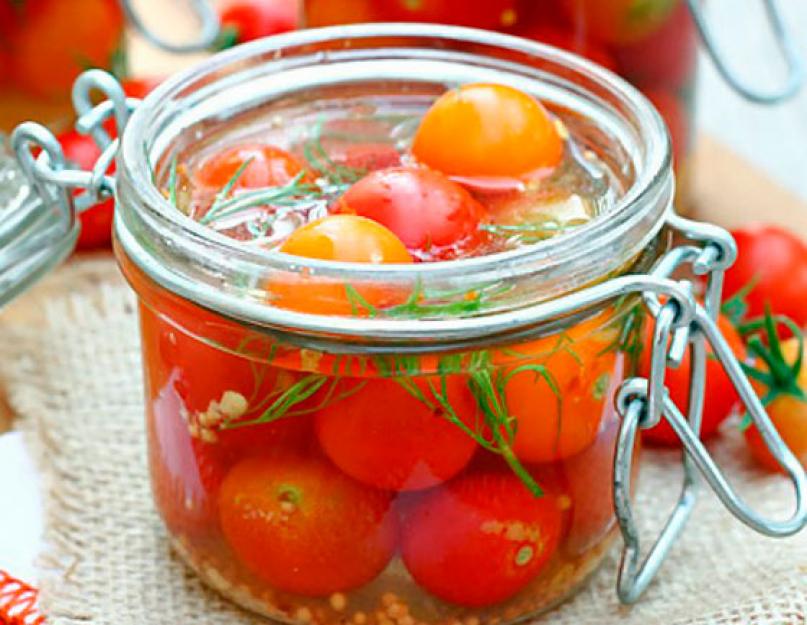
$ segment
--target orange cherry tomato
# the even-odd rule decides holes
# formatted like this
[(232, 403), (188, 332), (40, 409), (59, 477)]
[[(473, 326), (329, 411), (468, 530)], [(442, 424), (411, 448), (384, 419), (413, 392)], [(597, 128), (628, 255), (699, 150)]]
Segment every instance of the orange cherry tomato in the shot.
[(513, 448), (517, 456), (524, 462), (544, 463), (564, 459), (579, 453), (594, 443), (599, 433), (614, 388), (621, 382), (623, 375), (622, 357), (614, 351), (609, 351), (610, 334), (604, 330), (564, 345), (555, 341), (555, 347), (549, 355), (542, 355), (547, 346), (546, 339), (522, 345), (513, 346), (512, 351), (524, 354), (527, 358), (506, 368), (505, 400), (510, 416), (516, 421), (516, 431)]
[(403, 514), (401, 550), (403, 560), (410, 574), (421, 587), (445, 601), (469, 607), (483, 607), (503, 601), (513, 596), (539, 574), (555, 552), (561, 535), (563, 516), (558, 499), (547, 492), (537, 499), (515, 475), (504, 470), (479, 470), (464, 474), (415, 498)]
[(555, 167), (562, 158), (564, 145), (555, 125), (544, 107), (532, 96), (508, 86), (493, 84), (471, 84), (445, 92), (425, 114), (414, 139), (413, 154), (421, 162), (447, 175), (489, 177), (518, 177), (540, 169)]
[[(721, 364), (712, 355), (711, 348), (707, 348), (706, 371), (706, 392), (701, 429), (701, 438), (705, 439), (715, 434), (723, 421), (728, 417), (739, 400), (736, 390)], [(665, 383), (671, 398), (685, 415), (688, 407), (691, 359), (688, 350), (680, 365), (676, 369), (668, 368), (666, 372)], [(680, 446), (680, 440), (666, 420), (662, 419), (655, 427), (642, 431), (643, 440), (649, 443), (667, 446)], [(720, 314), (718, 318), (718, 326), (738, 360), (743, 361), (748, 357), (742, 339), (728, 318)], [(640, 376), (648, 376), (650, 372), (650, 348), (653, 329), (652, 324), (646, 324), (644, 344), (639, 369)]]
[(470, 2), (463, 0), (379, 0), (378, 7), (386, 21), (408, 21), (452, 24), (494, 30), (513, 27), (519, 19), (516, 0), (490, 0)]
[[(476, 449), (476, 441), (449, 420), (434, 395), (441, 390), (441, 380), (420, 380), (415, 378), (408, 380), (426, 400), (420, 400), (393, 379), (373, 379), (365, 381), (362, 389), (345, 400), (335, 402), (315, 415), (315, 424), (318, 438), (325, 452), (339, 468), (360, 481), (381, 488), (395, 490), (414, 490), (432, 487), (456, 475), (468, 464)], [(474, 428), (475, 401), (464, 380), (456, 375), (446, 379), (448, 400), (458, 417), (464, 419), (469, 427)]]
[(368, 583), (384, 569), (394, 553), (397, 533), (397, 519), (392, 507), (391, 494), (361, 484), (337, 470), (325, 460), (286, 454), (277, 454), (248, 459), (235, 466), (223, 481), (219, 497), (220, 524), (225, 537), (238, 559), (257, 576), (277, 589), (309, 596), (326, 596), (334, 592), (351, 590)]
[[(807, 402), (793, 395), (783, 394), (775, 398), (766, 408), (772, 423), (779, 433), (784, 442), (806, 470), (807, 468)], [(767, 470), (777, 472), (785, 472), (768, 449), (755, 425), (751, 424), (744, 433), (747, 444), (754, 458)], [(791, 338), (781, 343), (782, 352), (786, 363), (794, 363), (798, 355), (799, 344), (797, 338)], [(800, 389), (807, 392), (807, 366), (802, 365), (796, 383)]]
[(423, 260), (444, 260), (463, 255), (479, 247), (487, 239), (478, 226), (487, 220), (487, 211), (468, 191), (439, 173), (428, 169), (399, 167), (373, 172), (357, 182), (339, 199), (338, 207), (341, 212), (359, 215), (373, 220), (385, 226), (398, 236), (412, 254)]
[(606, 44), (622, 45), (634, 42), (650, 35), (664, 24), (676, 6), (682, 0), (561, 0), (560, 4), (570, 22), (574, 24), (579, 24), (584, 37), (592, 37)]
[[(310, 223), (294, 231), (279, 249), (283, 252), (295, 256), (342, 262), (367, 263), (412, 263), (412, 258), (403, 243), (389, 230), (375, 221), (354, 215), (333, 215)], [(367, 315), (370, 311), (349, 294), (350, 288), (345, 283), (308, 275), (278, 275), (271, 280), (268, 286), (274, 305), (302, 312), (343, 315)], [(363, 300), (373, 306), (381, 308), (401, 303), (407, 297), (397, 289), (373, 285), (350, 285)]]
[(25, 0), (20, 16), (20, 26), (14, 34), (12, 43), (14, 64), (13, 71), (15, 83), (36, 96), (51, 99), (67, 97), (74, 80), (84, 70), (90, 67), (111, 68), (122, 39), (124, 23), (123, 13), (117, 0)]
[(280, 186), (288, 183), (304, 170), (304, 166), (289, 152), (272, 145), (250, 144), (235, 146), (216, 153), (204, 160), (193, 175), (195, 184), (215, 189), (222, 189), (248, 160), (249, 162), (239, 177), (234, 187), (235, 189)]

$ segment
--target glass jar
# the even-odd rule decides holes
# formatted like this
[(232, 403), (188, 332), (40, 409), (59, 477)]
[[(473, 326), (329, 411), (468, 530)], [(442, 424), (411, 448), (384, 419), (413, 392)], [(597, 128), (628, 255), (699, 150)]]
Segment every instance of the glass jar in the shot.
[[(245, 606), (272, 617), (299, 622), (442, 622), (469, 617), (510, 621), (546, 610), (577, 588), (602, 560), (616, 532), (610, 475), (619, 423), (613, 401), (614, 390), (634, 371), (643, 319), (637, 297), (614, 298), (537, 324), (512, 323), (525, 309), (616, 275), (647, 271), (668, 246), (664, 218), (674, 192), (667, 142), (661, 121), (633, 89), (553, 48), (521, 49), (519, 40), (488, 42), (484, 34), (440, 36), (441, 46), (421, 34), (390, 36), (369, 28), (372, 37), (313, 32), (238, 49), (185, 76), (142, 104), (127, 127), (118, 182), (117, 256), (140, 301), (150, 461), (156, 503), (178, 551), (206, 582)], [(621, 177), (628, 192), (610, 219), (530, 249), (460, 261), (401, 266), (339, 264), (287, 256), (241, 245), (185, 218), (150, 186), (144, 142), (152, 153), (157, 185), (164, 185), (174, 154), (185, 160), (215, 140), (243, 136), (252, 120), (315, 102), (318, 111), (405, 96), (424, 105), (450, 84), (481, 81), (511, 84), (535, 95)], [(386, 312), (369, 310), (380, 298), (400, 305)]]
[[(502, 35), (436, 26), (372, 25), (296, 32), (237, 47), (163, 83), (128, 116), (124, 94), (99, 73), (85, 75), (76, 87), (78, 94), (101, 88), (111, 100), (80, 112), (80, 121), (101, 130), (113, 111), (122, 132), (115, 182), (60, 169), (57, 153), (37, 126), (21, 126), (12, 137), (22, 166), (45, 197), (68, 207), (72, 197), (57, 190), (76, 183), (117, 193), (115, 255), (139, 299), (149, 456), (155, 502), (177, 551), (205, 582), (242, 606), (281, 621), (300, 623), (509, 623), (544, 611), (570, 595), (602, 561), (618, 526), (627, 545), (619, 591), (624, 602), (637, 600), (696, 499), (684, 496), (649, 565), (641, 568), (630, 506), (637, 428), (656, 423), (663, 412), (684, 439), (692, 459), (709, 458), (697, 436), (702, 402), (690, 402), (689, 424), (673, 406), (659, 403), (664, 364), (691, 343), (694, 372), (703, 371), (707, 338), (740, 390), (752, 417), (802, 493), (805, 473), (781, 442), (714, 325), (722, 272), (735, 255), (729, 235), (671, 214), (674, 191), (670, 144), (661, 118), (639, 92), (610, 73), (557, 49)], [(212, 142), (242, 136), (251, 123), (293, 106), (339, 107), (414, 98), (427, 103), (452, 84), (496, 81), (539, 97), (579, 141), (608, 165), (624, 189), (612, 211), (576, 229), (522, 249), (469, 259), (409, 265), (365, 265), (300, 258), (237, 242), (178, 212), (160, 190), (173, 175), (177, 155), (193, 154)], [(735, 515), (771, 535), (791, 535), (807, 522), (805, 497), (787, 522), (766, 522), (744, 508), (707, 461), (700, 469), (720, 495), (732, 496)], [(633, 377), (645, 319), (643, 302), (653, 315), (652, 374), (649, 383)], [(695, 304), (690, 284), (669, 278), (685, 262), (709, 278), (705, 307)], [(692, 244), (670, 250), (671, 229)], [(703, 393), (703, 378), (693, 376), (693, 393)], [(687, 491), (695, 481), (687, 464)], [(34, 158), (32, 143), (46, 148)]]

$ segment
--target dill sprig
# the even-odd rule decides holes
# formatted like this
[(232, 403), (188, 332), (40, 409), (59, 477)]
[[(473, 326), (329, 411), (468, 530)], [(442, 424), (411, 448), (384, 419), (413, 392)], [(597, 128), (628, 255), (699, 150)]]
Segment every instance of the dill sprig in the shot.
[(355, 183), (366, 175), (367, 171), (363, 169), (353, 168), (334, 162), (324, 148), (322, 142), (322, 136), (324, 124), (324, 120), (320, 119), (315, 124), (308, 139), (303, 145), (303, 154), (310, 166), (314, 170), (331, 184), (342, 190)]
[(480, 225), (480, 229), (497, 236), (518, 238), (522, 243), (532, 243), (545, 240), (566, 232), (585, 223), (585, 220), (571, 220), (566, 222), (562, 222), (555, 219), (547, 219), (546, 221), (517, 224), (484, 224)]

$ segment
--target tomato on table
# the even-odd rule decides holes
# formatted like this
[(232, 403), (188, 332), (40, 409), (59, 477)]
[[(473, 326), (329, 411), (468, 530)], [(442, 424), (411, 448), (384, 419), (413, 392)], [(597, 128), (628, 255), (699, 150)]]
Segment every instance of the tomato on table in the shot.
[[(783, 318), (766, 313), (765, 317), (749, 324), (761, 326), (762, 332), (752, 333), (748, 339), (748, 349), (758, 359), (753, 383), (766, 409), (772, 424), (797, 460), (807, 469), (807, 367), (804, 363), (803, 335), (798, 327), (789, 320), (782, 324)], [(767, 447), (756, 425), (746, 416), (744, 435), (750, 451), (759, 464), (770, 471), (780, 472), (784, 470)], [(783, 342), (780, 337), (782, 325), (795, 335)]]
[(226, 186), (241, 169), (233, 189), (246, 189), (286, 185), (305, 170), (303, 164), (292, 154), (276, 146), (265, 144), (247, 144), (234, 146), (216, 153), (206, 158), (193, 173), (194, 184), (218, 190)]
[(20, 26), (12, 36), (13, 58), (13, 71), (15, 83), (34, 95), (45, 98), (64, 98), (69, 92), (75, 78), (88, 67), (112, 68), (122, 40), (124, 24), (124, 17), (118, 0), (24, 0), (20, 14)]
[(600, 430), (610, 397), (608, 392), (622, 381), (622, 358), (614, 351), (609, 351), (606, 337), (594, 335), (557, 348), (549, 355), (537, 355), (536, 350), (546, 348), (546, 340), (513, 346), (511, 350), (527, 357), (504, 368), (506, 382), (504, 393), (505, 402), (516, 429), (513, 449), (521, 461), (532, 463), (545, 463), (563, 459), (575, 455), (594, 443)]
[(468, 2), (464, 0), (378, 0), (378, 8), (385, 21), (409, 21), (452, 24), (494, 30), (513, 27), (518, 22), (517, 0), (486, 0), (482, 2)]
[[(76, 248), (80, 250), (95, 249), (108, 246), (111, 242), (114, 213), (114, 198), (108, 198), (89, 208), (80, 213), (79, 218), (81, 228)], [(57, 137), (67, 162), (83, 170), (91, 170), (101, 155), (101, 151), (91, 136), (79, 134), (76, 130), (70, 130)], [(113, 174), (116, 167), (113, 163), (107, 173)], [(75, 190), (73, 195), (79, 195), (82, 190)]]
[(349, 23), (359, 23), (377, 21), (381, 19), (376, 4), (376, 0), (305, 0), (305, 9), (306, 27), (315, 27)]
[(326, 596), (334, 592), (351, 590), (370, 582), (384, 569), (395, 551), (398, 524), (390, 493), (365, 486), (337, 470), (324, 459), (285, 454), (247, 459), (235, 466), (223, 481), (219, 497), (220, 522), (225, 538), (239, 560), (257, 576), (277, 589), (309, 596)]
[(649, 36), (659, 29), (670, 17), (677, 4), (685, 4), (680, 0), (560, 0), (560, 5), (569, 21), (574, 24), (580, 24), (584, 37), (592, 37), (606, 44), (623, 45), (632, 43)]
[[(417, 390), (410, 391), (393, 379), (368, 379), (358, 392), (319, 411), (315, 417), (316, 432), (321, 445), (326, 454), (339, 468), (360, 481), (381, 488), (399, 491), (428, 488), (445, 481), (460, 472), (473, 456), (477, 445), (473, 438), (449, 421), (436, 396), (443, 389), (439, 378), (413, 379), (406, 382)], [(446, 399), (456, 413), (472, 429), (475, 425), (476, 405), (465, 380), (458, 376), (448, 376), (446, 380)], [(415, 393), (421, 394), (424, 400), (415, 397)]]
[(338, 210), (343, 213), (354, 214), (371, 219), (385, 226), (398, 236), (412, 254), (423, 260), (445, 260), (464, 255), (482, 245), (486, 238), (479, 225), (487, 221), (487, 211), (468, 191), (439, 173), (425, 168), (400, 167), (372, 172), (349, 188), (336, 204)]
[(163, 77), (148, 76), (144, 77), (128, 77), (120, 82), (125, 94), (129, 97), (143, 99), (163, 81)]
[(223, 48), (269, 36), (295, 30), (299, 27), (299, 18), (301, 10), (300, 0), (228, 0), (220, 10), (221, 31), (217, 48)]
[(440, 96), (423, 117), (412, 147), (413, 155), (422, 163), (447, 175), (475, 177), (520, 177), (540, 170), (556, 167), (563, 156), (564, 144), (552, 119), (542, 104), (530, 95), (506, 85), (474, 83), (453, 89)]
[[(404, 244), (389, 230), (375, 221), (354, 215), (333, 215), (310, 223), (293, 232), (280, 248), (281, 252), (291, 255), (315, 259), (359, 263), (412, 263), (412, 258)], [(278, 275), (270, 280), (268, 287), (274, 305), (301, 312), (344, 315), (369, 315), (366, 305), (382, 308), (401, 303), (406, 299), (406, 294), (395, 288), (375, 285), (352, 285), (352, 289), (360, 298), (351, 297), (351, 288), (343, 282), (316, 276), (299, 274), (286, 276)]]
[(738, 257), (733, 266), (726, 271), (724, 287), (724, 300), (728, 300), (741, 293), (748, 306), (747, 316), (756, 317), (764, 315), (767, 304), (775, 314), (785, 315), (802, 327), (807, 326), (807, 246), (798, 236), (776, 226), (760, 224), (754, 224), (732, 232), (738, 248)]
[(557, 47), (580, 55), (612, 71), (617, 71), (617, 63), (612, 53), (604, 46), (588, 38), (579, 36), (574, 30), (540, 22), (532, 23), (526, 28), (518, 32), (519, 36)]
[[(725, 419), (729, 417), (739, 401), (739, 397), (730, 379), (719, 361), (714, 357), (711, 347), (707, 346), (706, 371), (706, 393), (700, 435), (704, 440), (714, 435)], [(667, 368), (665, 376), (665, 385), (673, 401), (685, 416), (688, 410), (691, 363), (691, 357), (688, 350), (678, 368)], [(680, 440), (668, 422), (663, 418), (655, 427), (641, 431), (644, 442), (667, 446), (680, 446)], [(748, 357), (742, 338), (728, 318), (719, 314), (717, 324), (735, 356), (742, 362)], [(645, 328), (644, 345), (639, 366), (639, 375), (646, 377), (650, 375), (651, 347), (653, 333), (653, 323), (648, 323)]]
[(558, 498), (548, 493), (536, 498), (515, 475), (504, 470), (499, 471), (486, 469), (466, 473), (445, 484), (414, 498), (404, 510), (402, 517), (401, 554), (407, 569), (418, 585), (442, 600), (467, 607), (483, 607), (503, 601), (516, 594), (541, 572), (556, 551), (562, 531), (563, 513)]

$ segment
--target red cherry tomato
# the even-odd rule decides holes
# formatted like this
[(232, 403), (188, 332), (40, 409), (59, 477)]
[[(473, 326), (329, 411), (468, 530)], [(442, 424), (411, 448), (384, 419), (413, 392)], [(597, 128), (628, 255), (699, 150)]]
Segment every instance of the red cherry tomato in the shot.
[(221, 10), (220, 19), (223, 30), (232, 45), (298, 29), (299, 16), (301, 9), (299, 0), (229, 0)]
[(386, 21), (407, 21), (440, 23), (469, 26), (493, 30), (498, 30), (514, 26), (518, 22), (517, 0), (486, 0), (482, 2), (468, 2), (464, 0), (380, 0), (379, 9)]
[(412, 152), (419, 161), (447, 175), (489, 177), (518, 177), (543, 168), (553, 168), (560, 162), (564, 148), (563, 142), (550, 116), (541, 104), (530, 95), (508, 86), (492, 84), (471, 84), (445, 92), (425, 114), (415, 137)]
[(134, 78), (130, 77), (123, 80), (121, 85), (125, 94), (130, 97), (143, 99), (163, 81), (163, 78), (155, 77), (140, 77)]
[(279, 454), (248, 459), (235, 466), (226, 477), (220, 491), (219, 502), (221, 528), (227, 541), (240, 561), (257, 576), (277, 589), (309, 596), (326, 596), (334, 592), (351, 590), (368, 583), (384, 569), (394, 553), (397, 531), (397, 523), (390, 494), (362, 485), (332, 467), (327, 461), (312, 457)]
[(217, 527), (216, 495), (225, 475), (225, 470), (218, 456), (198, 438), (191, 438), (187, 424), (183, 417), (182, 401), (174, 386), (175, 380), (169, 378), (163, 387), (153, 389), (154, 395), (147, 403), (150, 471), (156, 505), (167, 527), (172, 533), (183, 536), (197, 536), (207, 534)]
[(639, 3), (635, 0), (560, 0), (560, 5), (570, 22), (578, 25), (584, 37), (592, 37), (606, 44), (623, 45), (634, 42), (649, 36), (660, 28), (669, 18), (671, 13), (680, 0), (643, 0)]
[(247, 161), (250, 161), (237, 180), (234, 189), (280, 186), (288, 183), (304, 170), (304, 166), (290, 153), (280, 148), (271, 145), (255, 144), (235, 146), (214, 154), (203, 161), (193, 175), (195, 184), (217, 190), (224, 187)]
[[(339, 468), (360, 481), (380, 488), (396, 490), (415, 490), (431, 487), (453, 477), (467, 465), (476, 450), (476, 442), (456, 425), (449, 422), (427, 381), (411, 380), (431, 406), (417, 398), (393, 379), (373, 379), (365, 382), (361, 390), (343, 401), (334, 403), (316, 414), (315, 421), (318, 438), (325, 452)], [(467, 420), (466, 426), (474, 427), (475, 402), (464, 380), (458, 377), (446, 378), (449, 401), (456, 412)], [(441, 380), (434, 379), (434, 389), (441, 389)]]
[[(712, 355), (710, 347), (707, 352), (706, 369), (706, 392), (701, 431), (701, 438), (705, 439), (715, 434), (723, 421), (728, 417), (739, 400), (737, 393), (731, 381), (719, 362)], [(690, 356), (688, 351), (678, 368), (667, 368), (665, 382), (671, 398), (685, 415), (689, 400), (690, 366)], [(655, 427), (642, 431), (643, 440), (649, 443), (667, 446), (680, 446), (680, 440), (666, 420), (662, 419)], [(742, 339), (728, 318), (722, 315), (718, 319), (718, 326), (723, 334), (736, 357), (742, 362), (747, 356)], [(652, 324), (646, 324), (645, 333), (645, 340), (638, 372), (642, 376), (648, 376), (650, 372), (650, 346), (652, 339)]]
[[(807, 470), (807, 402), (791, 394), (780, 394), (767, 405), (766, 409), (772, 423), (786, 444), (803, 466)], [(760, 465), (772, 472), (785, 472), (768, 449), (755, 425), (752, 424), (744, 433), (746, 441), (751, 452)], [(781, 347), (785, 363), (792, 365), (798, 357), (799, 343), (795, 337), (783, 342)], [(807, 366), (802, 365), (795, 382), (798, 388), (807, 393)]]
[(563, 516), (558, 499), (547, 492), (540, 499), (532, 495), (515, 475), (506, 471), (483, 470), (464, 474), (416, 498), (404, 512), (402, 523), (401, 554), (406, 567), (419, 586), (443, 600), (468, 607), (483, 607), (503, 601), (514, 595), (539, 574), (555, 552), (560, 538)]
[(330, 159), (341, 165), (355, 170), (371, 172), (382, 169), (396, 167), (401, 164), (401, 155), (392, 145), (381, 143), (363, 143), (359, 144), (349, 144), (340, 150), (329, 152)]
[[(333, 215), (308, 224), (294, 231), (280, 248), (281, 252), (302, 257), (343, 262), (368, 263), (412, 263), (412, 258), (403, 243), (389, 230), (375, 221), (354, 215)], [(306, 275), (278, 275), (271, 279), (268, 287), (274, 305), (293, 310), (317, 314), (354, 315), (367, 316), (370, 312), (362, 302), (350, 297), (349, 289), (344, 282)], [(374, 307), (383, 308), (402, 303), (406, 298), (406, 294), (395, 288), (375, 285), (360, 285), (351, 285), (363, 301)]]
[(622, 74), (641, 87), (658, 87), (672, 91), (676, 91), (686, 86), (694, 77), (697, 61), (699, 38), (688, 4), (684, 2), (679, 2), (671, 15), (658, 30), (640, 41), (617, 48), (614, 52)]
[(14, 60), (13, 74), (16, 84), (35, 95), (49, 99), (64, 98), (69, 92), (75, 78), (88, 67), (111, 68), (123, 36), (124, 19), (118, 0), (27, 0), (22, 5), (21, 22), (23, 26), (15, 31), (13, 38)]
[(538, 23), (518, 33), (522, 37), (544, 43), (576, 53), (612, 71), (617, 71), (617, 63), (612, 54), (605, 47), (590, 39), (578, 36), (571, 30), (543, 23)]
[(645, 89), (644, 94), (658, 110), (667, 125), (672, 143), (674, 165), (677, 169), (682, 165), (688, 152), (691, 139), (690, 130), (690, 121), (686, 109), (677, 96), (663, 90), (651, 89)]
[[(76, 247), (81, 250), (93, 249), (108, 246), (111, 241), (114, 212), (114, 200), (110, 198), (97, 204), (82, 212), (79, 216), (81, 228)], [(81, 170), (91, 170), (102, 153), (92, 138), (72, 130), (59, 135), (58, 139), (64, 153), (66, 160)], [(112, 174), (115, 168), (113, 163), (107, 173)], [(78, 190), (73, 193), (77, 195), (82, 192)]]
[(775, 314), (785, 315), (804, 328), (807, 324), (807, 245), (795, 235), (775, 226), (758, 224), (747, 226), (732, 233), (738, 246), (738, 258), (733, 266), (725, 274), (724, 299), (728, 299), (750, 285), (754, 286), (744, 298), (749, 307), (748, 316), (753, 318), (764, 314), (767, 304)]
[(398, 236), (412, 254), (424, 260), (451, 259), (478, 248), (486, 238), (478, 226), (487, 220), (486, 210), (467, 190), (437, 172), (421, 168), (392, 168), (371, 173), (352, 186), (337, 203), (340, 212), (356, 214), (373, 220), (385, 226)]

